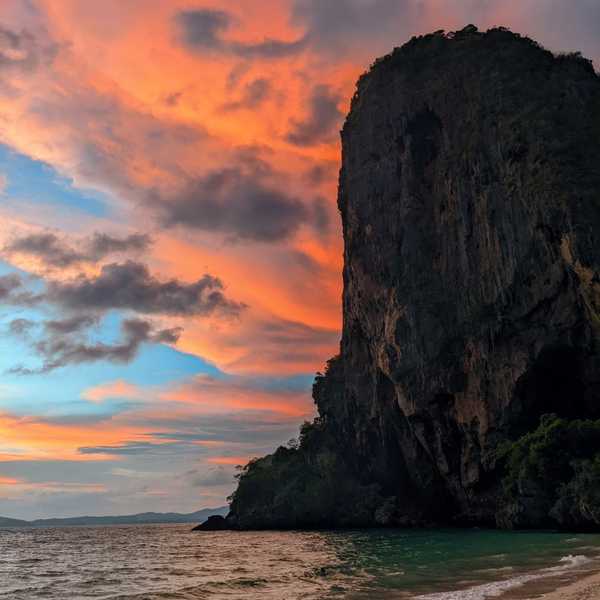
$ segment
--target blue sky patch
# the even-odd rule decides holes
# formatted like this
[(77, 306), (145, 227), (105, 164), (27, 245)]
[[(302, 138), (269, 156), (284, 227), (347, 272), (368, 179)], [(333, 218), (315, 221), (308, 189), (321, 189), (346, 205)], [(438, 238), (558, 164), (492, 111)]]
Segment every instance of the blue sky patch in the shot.
[(22, 198), (32, 202), (49, 205), (60, 205), (99, 217), (107, 216), (109, 212), (109, 198), (104, 194), (95, 190), (75, 188), (72, 180), (59, 174), (56, 170), (46, 163), (32, 159), (22, 154), (17, 153), (4, 144), (0, 144), (0, 174), (4, 175), (6, 179), (5, 195), (14, 198)]

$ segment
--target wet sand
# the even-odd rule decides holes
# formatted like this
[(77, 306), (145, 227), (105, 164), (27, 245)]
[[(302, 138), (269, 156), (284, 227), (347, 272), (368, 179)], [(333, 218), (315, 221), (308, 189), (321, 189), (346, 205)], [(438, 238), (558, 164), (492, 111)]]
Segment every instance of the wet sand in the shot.
[(600, 571), (591, 575), (588, 575), (576, 581), (561, 587), (551, 592), (546, 593), (541, 596), (544, 600), (600, 600)]
[(600, 570), (592, 573), (588, 570), (584, 572), (565, 574), (559, 577), (546, 578), (526, 584), (522, 587), (511, 590), (499, 597), (502, 600), (600, 600)]

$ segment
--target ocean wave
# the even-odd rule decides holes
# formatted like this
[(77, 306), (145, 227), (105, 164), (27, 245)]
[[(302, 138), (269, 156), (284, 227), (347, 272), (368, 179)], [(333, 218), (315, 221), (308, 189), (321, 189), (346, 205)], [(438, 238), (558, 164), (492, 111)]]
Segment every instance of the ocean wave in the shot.
[(590, 563), (593, 560), (583, 555), (568, 555), (561, 558), (558, 565), (540, 570), (532, 573), (520, 575), (509, 579), (482, 584), (470, 588), (445, 592), (439, 592), (431, 594), (419, 595), (414, 600), (485, 600), (488, 598), (498, 597), (508, 590), (518, 587), (530, 582), (553, 576)]

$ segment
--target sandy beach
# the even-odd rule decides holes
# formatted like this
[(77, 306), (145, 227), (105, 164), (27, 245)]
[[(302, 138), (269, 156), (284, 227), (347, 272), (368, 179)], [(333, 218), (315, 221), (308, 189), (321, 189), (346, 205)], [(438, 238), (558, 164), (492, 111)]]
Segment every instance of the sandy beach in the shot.
[(554, 591), (546, 593), (541, 596), (537, 596), (531, 597), (537, 599), (542, 598), (545, 600), (600, 600), (600, 571), (591, 575), (588, 575), (579, 580), (560, 587)]
[(565, 574), (559, 577), (545, 578), (530, 582), (521, 587), (511, 589), (500, 596), (501, 600), (600, 600), (600, 569), (593, 572), (585, 572)]

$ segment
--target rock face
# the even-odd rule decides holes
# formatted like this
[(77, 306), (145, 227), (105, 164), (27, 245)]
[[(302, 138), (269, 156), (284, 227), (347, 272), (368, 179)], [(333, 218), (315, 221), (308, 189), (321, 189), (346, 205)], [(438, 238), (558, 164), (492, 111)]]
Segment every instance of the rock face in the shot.
[[(471, 26), (453, 34), (436, 33), (414, 39), (380, 60), (359, 81), (343, 131), (339, 195), (345, 246), (342, 341), (340, 355), (330, 361), (326, 375), (317, 377), (313, 393), (320, 415), (318, 425), (335, 443), (328, 444), (362, 485), (377, 485), (371, 520), (385, 512), (385, 524), (426, 523), (494, 523), (500, 484), (496, 453), (499, 444), (536, 427), (542, 414), (553, 413), (563, 417), (600, 418), (600, 79), (589, 62), (578, 55), (555, 56), (532, 41), (500, 28), (481, 33)], [(235, 495), (229, 520), (251, 528), (253, 507)], [(317, 463), (320, 450), (304, 443), (298, 451), (320, 478), (329, 476)], [(281, 497), (267, 508), (275, 515), (285, 503)], [(283, 481), (260, 500), (276, 498)], [(321, 522), (339, 524), (326, 509)], [(303, 501), (297, 487), (295, 501)]]
[(230, 529), (226, 520), (223, 516), (219, 515), (211, 515), (207, 520), (193, 528), (192, 531), (221, 531), (225, 530)]

